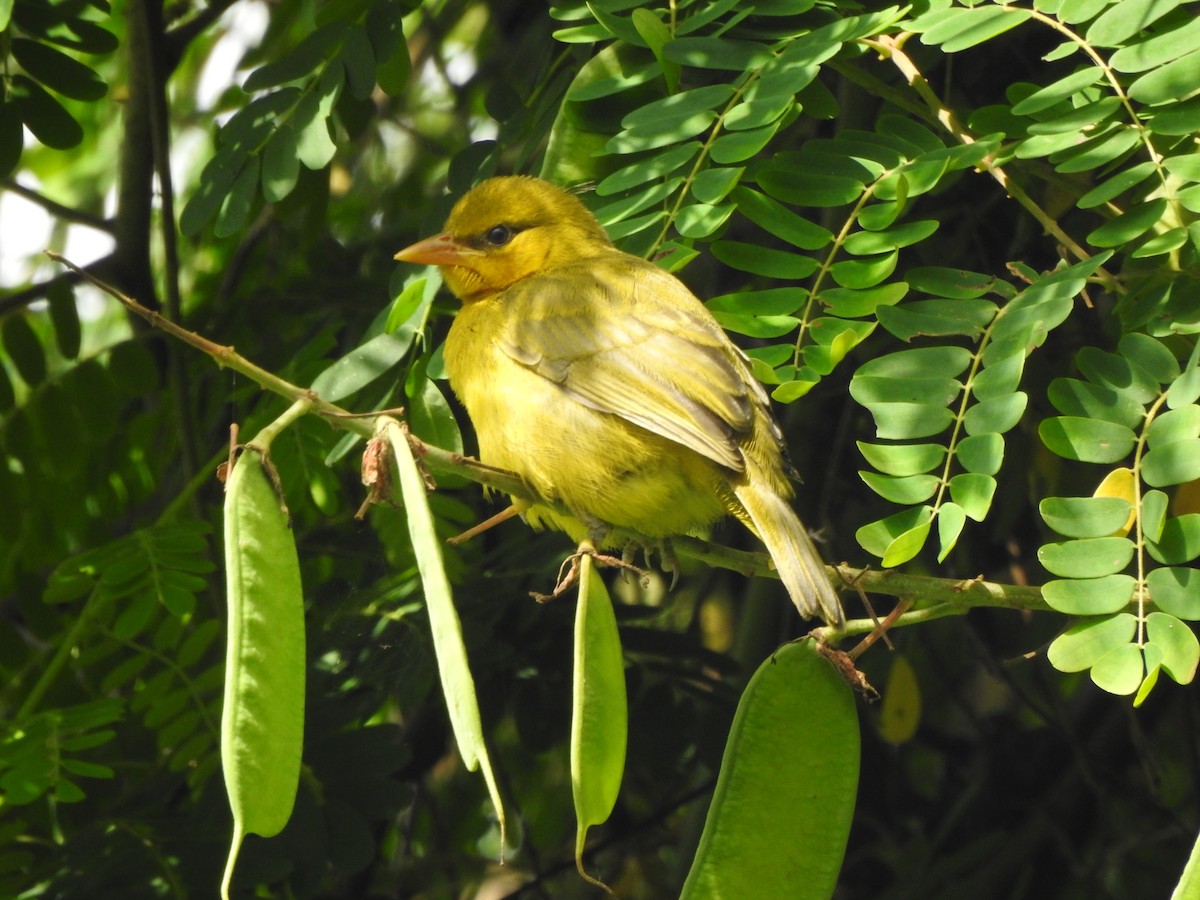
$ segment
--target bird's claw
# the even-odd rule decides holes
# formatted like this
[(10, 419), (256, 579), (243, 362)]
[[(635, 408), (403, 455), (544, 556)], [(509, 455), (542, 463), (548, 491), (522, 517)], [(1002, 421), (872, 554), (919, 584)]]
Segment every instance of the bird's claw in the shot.
[(626, 543), (622, 556), (624, 562), (631, 563), (638, 550), (642, 550), (644, 566), (648, 569), (653, 568), (653, 554), (657, 550), (659, 557), (659, 568), (664, 572), (668, 572), (672, 575), (669, 590), (674, 590), (678, 582), (681, 571), (678, 560), (669, 538), (664, 537), (659, 539), (631, 540)]

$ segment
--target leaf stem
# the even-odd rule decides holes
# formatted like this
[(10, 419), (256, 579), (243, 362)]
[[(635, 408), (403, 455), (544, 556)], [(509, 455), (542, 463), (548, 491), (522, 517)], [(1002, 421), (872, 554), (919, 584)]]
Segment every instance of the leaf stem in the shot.
[[(910, 86), (924, 101), (943, 128), (962, 144), (973, 144), (977, 140), (957, 119), (954, 113), (936, 94), (925, 77), (902, 48), (908, 34), (880, 36), (869, 44), (891, 60), (905, 78)], [(1058, 224), (1057, 220), (1039, 206), (1019, 184), (1010, 178), (1006, 170), (989, 155), (979, 165), (1015, 200), (1034, 217), (1046, 232), (1057, 240), (1068, 252), (1081, 261), (1089, 259), (1094, 255), (1078, 243)], [(1116, 293), (1125, 293), (1121, 283), (1115, 276), (1100, 267), (1098, 273), (1106, 287)]]

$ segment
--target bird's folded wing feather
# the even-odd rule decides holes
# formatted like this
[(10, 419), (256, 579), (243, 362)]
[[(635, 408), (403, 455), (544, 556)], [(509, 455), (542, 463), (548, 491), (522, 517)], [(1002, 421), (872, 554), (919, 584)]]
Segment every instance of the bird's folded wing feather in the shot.
[(746, 466), (738, 440), (753, 429), (755, 404), (766, 404), (766, 397), (715, 320), (680, 282), (648, 263), (626, 256), (602, 263), (567, 267), (529, 279), (506, 292), (509, 328), (500, 345), (512, 359), (559, 385), (579, 402), (602, 412), (614, 414), (693, 450), (737, 472)]

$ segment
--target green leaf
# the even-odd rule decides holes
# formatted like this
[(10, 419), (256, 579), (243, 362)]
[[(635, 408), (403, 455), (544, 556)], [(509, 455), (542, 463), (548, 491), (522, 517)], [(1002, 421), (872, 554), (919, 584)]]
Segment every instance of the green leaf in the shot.
[(1114, 423), (1071, 416), (1046, 418), (1039, 425), (1039, 435), (1046, 446), (1055, 453), (1064, 458), (1086, 462), (1112, 463), (1124, 459), (1132, 451), (1137, 438), (1131, 429)]
[(945, 407), (921, 403), (901, 402), (873, 403), (869, 408), (874, 420), (879, 438), (890, 440), (903, 440), (927, 437), (943, 432), (951, 425), (955, 417), (954, 413)]
[(715, 241), (710, 248), (714, 257), (735, 269), (766, 277), (784, 280), (800, 280), (806, 278), (818, 269), (820, 263), (812, 257), (741, 242), (740, 241)]
[(1137, 691), (1142, 682), (1145, 672), (1141, 648), (1135, 644), (1129, 643), (1112, 649), (1093, 664), (1090, 676), (1096, 685), (1107, 692), (1122, 696), (1133, 694)]
[(1097, 101), (1070, 108), (1065, 112), (1029, 125), (1028, 133), (1032, 135), (1049, 135), (1069, 133), (1076, 134), (1082, 132), (1096, 134), (1100, 124), (1122, 108), (1119, 97), (1107, 96)]
[(462, 436), (449, 404), (435, 382), (427, 377), (419, 380), (419, 388), (410, 393), (407, 416), (411, 431), (419, 438), (437, 447), (461, 454), (463, 450)]
[(700, 202), (711, 204), (721, 203), (737, 184), (744, 171), (743, 167), (722, 167), (708, 169), (699, 173), (693, 181), (691, 187), (692, 195)]
[(799, 206), (823, 208), (843, 206), (855, 202), (863, 193), (865, 180), (844, 175), (824, 173), (791, 166), (773, 166), (762, 171), (757, 180), (761, 188), (776, 199)]
[(644, 8), (635, 8), (630, 15), (631, 23), (654, 55), (666, 80), (668, 93), (674, 93), (678, 90), (680, 67), (666, 58), (662, 50), (672, 37), (671, 31), (660, 19), (656, 13)]
[(1123, 497), (1046, 497), (1039, 503), (1039, 511), (1047, 525), (1066, 537), (1079, 538), (1091, 538), (1108, 536), (1123, 531), (1132, 507), (1131, 503)]
[(657, 224), (666, 218), (667, 214), (665, 210), (658, 210), (644, 215), (622, 220), (606, 227), (610, 237), (614, 242), (618, 242), (625, 238), (643, 231)]
[[(810, 377), (799, 377), (782, 384), (771, 392), (771, 397), (778, 402), (785, 404), (793, 402), (806, 394), (820, 379), (814, 374), (808, 373)], [(797, 375), (804, 376), (808, 370), (800, 369)]]
[(261, 453), (250, 447), (237, 459), (225, 488), (225, 538), (228, 629), (224, 700), (221, 729), (221, 758), (235, 827), (223, 883), (224, 896), (228, 891), (242, 838), (250, 832), (269, 837), (279, 833), (290, 818), (299, 782), (304, 718), (305, 674), (305, 642), (303, 592), (295, 542), (279, 497), (266, 474)]
[(910, 268), (905, 274), (905, 278), (912, 291), (919, 291), (934, 296), (955, 299), (972, 299), (982, 296), (992, 290), (998, 280), (994, 277), (961, 269), (936, 266)]
[[(981, 44), (1023, 23), (1032, 15), (1031, 11), (1017, 8), (986, 6), (959, 9), (939, 10), (937, 15), (930, 14), (931, 26), (917, 28), (923, 31), (921, 42), (930, 46), (941, 45), (943, 52), (954, 53)], [(914, 21), (921, 24), (925, 19), (921, 17)]]
[(1163, 612), (1184, 620), (1200, 620), (1200, 570), (1188, 567), (1160, 567), (1151, 571), (1146, 579), (1151, 599), (1156, 607)]
[(11, 42), (11, 51), (16, 60), (28, 74), (47, 87), (69, 98), (85, 101), (94, 101), (104, 97), (107, 92), (107, 85), (95, 71), (66, 54), (45, 44), (15, 36)]
[(1167, 208), (1167, 200), (1160, 198), (1140, 203), (1091, 232), (1087, 237), (1087, 241), (1096, 247), (1118, 247), (1139, 237), (1159, 222)]
[(670, 42), (664, 49), (665, 58), (684, 66), (734, 71), (744, 71), (760, 67), (771, 57), (767, 47), (757, 42), (713, 37), (683, 37)]
[(717, 115), (714, 108), (726, 102), (733, 95), (733, 88), (725, 84), (716, 84), (682, 92), (652, 102), (625, 116), (622, 120), (623, 131), (613, 137), (607, 145), (610, 153), (626, 153), (674, 144), (692, 137), (705, 129), (715, 121)]
[(1161, 648), (1162, 652), (1161, 667), (1174, 680), (1181, 685), (1190, 684), (1194, 678), (1200, 657), (1200, 642), (1191, 628), (1174, 616), (1159, 612), (1152, 612), (1147, 616), (1146, 625), (1147, 640)]
[[(81, 323), (73, 287), (65, 282), (52, 282), (46, 286), (46, 296), (49, 306), (49, 312), (54, 328), (55, 340), (60, 353), (67, 359), (76, 359), (80, 353), (82, 338)], [(89, 385), (95, 388), (95, 382), (88, 380)]]
[(1147, 548), (1152, 558), (1165, 565), (1178, 565), (1191, 561), (1200, 555), (1200, 514), (1189, 513), (1180, 516), (1168, 518), (1164, 521), (1161, 534), (1157, 540), (1149, 542)]
[(1140, 103), (1151, 105), (1166, 102), (1187, 96), (1196, 90), (1196, 72), (1200, 70), (1200, 50), (1194, 50), (1189, 53), (1155, 68), (1136, 79), (1128, 88), (1130, 98)]
[(714, 316), (724, 329), (748, 336), (760, 338), (778, 338), (795, 330), (799, 324), (799, 319), (785, 315), (752, 315), (719, 311), (714, 311)]
[(1142, 138), (1140, 130), (1115, 124), (1110, 130), (1082, 143), (1078, 146), (1052, 156), (1056, 171), (1067, 174), (1089, 171), (1111, 163), (1141, 144)]
[(180, 230), (184, 235), (192, 236), (198, 233), (220, 208), (232, 184), (242, 169), (246, 158), (244, 154), (224, 147), (216, 153), (204, 167), (199, 187), (187, 202), (180, 216)]
[(1103, 77), (1103, 72), (1095, 66), (1087, 65), (1067, 76), (1038, 89), (1021, 100), (1012, 107), (1012, 112), (1019, 116), (1027, 116), (1048, 109), (1097, 82)]
[(1077, 672), (1090, 668), (1102, 657), (1113, 649), (1129, 643), (1135, 634), (1138, 619), (1132, 613), (1120, 613), (1116, 615), (1085, 619), (1073, 625), (1051, 643), (1046, 656), (1056, 670), (1063, 672)]
[(872, 315), (881, 307), (893, 306), (901, 301), (908, 293), (908, 285), (903, 282), (893, 282), (863, 289), (831, 288), (821, 291), (820, 298), (830, 312), (840, 317), (853, 318)]
[(957, 503), (947, 502), (941, 505), (937, 517), (939, 548), (938, 561), (943, 562), (955, 545), (966, 523), (967, 513)]
[(691, 141), (643, 158), (618, 170), (602, 180), (595, 190), (599, 196), (607, 196), (625, 191), (669, 174), (692, 160), (700, 150), (701, 144), (696, 141)]
[(1154, 163), (1147, 161), (1120, 171), (1098, 184), (1078, 199), (1077, 206), (1082, 209), (1090, 209), (1108, 202), (1141, 183), (1156, 173), (1157, 169)]
[(368, 9), (366, 26), (377, 68), (376, 76), (380, 88), (391, 97), (400, 97), (407, 86), (411, 73), (411, 58), (403, 31), (401, 16), (396, 15), (396, 7), (387, 3), (375, 3)]
[[(1192, 239), (1190, 229), (1180, 226), (1161, 233), (1139, 244), (1131, 253), (1131, 257), (1135, 259), (1142, 259), (1167, 254), (1186, 246)], [(1195, 193), (1195, 202), (1191, 205), (1184, 203), (1185, 208), (1195, 211), (1200, 208), (1200, 190)]]
[(1132, 365), (1138, 366), (1161, 384), (1170, 384), (1180, 376), (1180, 366), (1173, 353), (1160, 341), (1148, 335), (1137, 332), (1123, 334), (1118, 345), (1119, 354), (1128, 359)]
[(1120, 48), (1110, 56), (1109, 64), (1117, 71), (1124, 73), (1137, 73), (1159, 68), (1196, 49), (1200, 36), (1200, 19), (1193, 17), (1181, 25)]
[(858, 441), (857, 446), (869, 464), (879, 471), (889, 475), (901, 477), (925, 473), (943, 464), (947, 452), (945, 447), (933, 443), (885, 445), (871, 444)]
[(0, 324), (0, 343), (23, 381), (30, 387), (36, 387), (46, 379), (47, 367), (45, 352), (41, 342), (31, 325), (28, 316), (20, 313), (6, 316)]
[(779, 123), (774, 122), (760, 128), (744, 131), (730, 132), (720, 135), (711, 145), (710, 156), (714, 162), (723, 165), (729, 165), (743, 162), (759, 154), (776, 134)]
[[(1140, 403), (1108, 386), (1067, 378), (1056, 378), (1049, 384), (1048, 395), (1051, 402), (1060, 412), (1069, 417), (1093, 419), (1105, 421), (1131, 429), (1141, 425), (1145, 415), (1144, 407)], [(1200, 377), (1197, 377), (1197, 388), (1200, 393)]]
[(260, 157), (252, 156), (247, 158), (245, 165), (233, 182), (220, 207), (214, 227), (214, 234), (218, 237), (227, 237), (238, 233), (245, 227), (258, 194), (260, 169)]
[(848, 253), (859, 255), (868, 255), (882, 253), (916, 244), (932, 235), (937, 230), (939, 223), (935, 220), (917, 220), (883, 231), (862, 231), (852, 234), (844, 241), (843, 246)]
[(954, 346), (933, 346), (898, 351), (868, 361), (858, 368), (856, 376), (879, 376), (906, 379), (925, 376), (932, 371), (943, 377), (954, 377), (967, 369), (973, 357), (971, 352), (965, 348)]
[(930, 498), (937, 490), (941, 479), (933, 475), (920, 474), (905, 476), (898, 476), (883, 475), (866, 471), (859, 471), (859, 476), (877, 494), (890, 502), (905, 505), (919, 504)]
[(295, 118), (299, 132), (296, 142), (296, 157), (309, 170), (319, 170), (329, 163), (336, 152), (336, 146), (330, 135), (328, 117), (318, 113), (319, 102), (311, 96), (297, 110)]
[(1055, 610), (1070, 615), (1100, 615), (1117, 613), (1126, 608), (1132, 601), (1137, 582), (1132, 576), (1121, 574), (1113, 574), (1096, 578), (1055, 580), (1047, 583), (1042, 588), (1043, 599)]
[(269, 203), (278, 203), (289, 195), (295, 187), (299, 175), (300, 165), (298, 154), (299, 135), (293, 125), (293, 121), (289, 120), (278, 128), (267, 141), (262, 154), (262, 169), (261, 173), (263, 198)]
[(744, 186), (739, 186), (730, 193), (742, 214), (769, 233), (801, 249), (813, 251), (823, 249), (834, 239), (829, 230), (798, 215), (771, 198)]
[(1027, 406), (1028, 396), (1023, 392), (1019, 391), (1011, 394), (996, 397), (971, 405), (964, 416), (963, 427), (967, 434), (971, 436), (990, 433), (1005, 433), (1013, 428), (1020, 420)]
[[(700, 843), (681, 894), (681, 900), (705, 900), (717, 897), (830, 897), (834, 892), (851, 824), (858, 785), (860, 750), (858, 717), (852, 689), (811, 640), (804, 640), (784, 645), (758, 668), (739, 702)], [(779, 778), (780, 759), (804, 759), (806, 778)]]
[(11, 77), (12, 103), (27, 128), (42, 144), (53, 149), (62, 150), (73, 148), (83, 141), (83, 129), (64, 107), (38, 84), (25, 76), (17, 74)]
[[(844, 260), (834, 263), (829, 270), (835, 282), (843, 288), (864, 289), (878, 285), (894, 272), (898, 257), (898, 251), (894, 251), (875, 257), (865, 257), (861, 259)], [(894, 312), (889, 307), (887, 312)]]
[(1133, 558), (1134, 546), (1132, 541), (1124, 537), (1099, 537), (1044, 544), (1038, 549), (1038, 558), (1044, 567), (1053, 574), (1065, 578), (1094, 578), (1121, 572)]
[(1182, 0), (1121, 0), (1123, 1), (1110, 7), (1088, 26), (1085, 35), (1090, 43), (1105, 47), (1119, 47), (1131, 37), (1145, 30), (1158, 19), (1180, 6)]
[(892, 225), (907, 208), (906, 197), (899, 197), (890, 201), (869, 204), (863, 207), (858, 216), (857, 222), (864, 229), (871, 231), (878, 231), (886, 229)]
[(701, 238), (708, 237), (720, 228), (735, 208), (734, 204), (714, 205), (699, 203), (682, 206), (676, 219), (676, 229), (680, 235), (690, 238)]
[(857, 346), (867, 339), (875, 330), (875, 322), (853, 322), (833, 317), (823, 316), (810, 322), (809, 333), (815, 342), (802, 348), (802, 355), (805, 363), (823, 374), (829, 374)]
[(616, 802), (624, 770), (628, 719), (624, 665), (619, 634), (611, 600), (591, 557), (585, 553), (580, 559), (581, 570), (574, 633), (574, 656), (572, 718), (570, 745), (570, 772), (577, 826), (575, 859), (580, 873), (591, 882), (582, 867), (588, 827), (602, 823), (609, 817)]
[(678, 191), (685, 181), (682, 176), (669, 178), (615, 201), (595, 210), (596, 217), (606, 229), (624, 222), (630, 221), (632, 217), (650, 207), (658, 205)]
[(1157, 445), (1142, 457), (1141, 476), (1147, 484), (1156, 487), (1180, 484), (1200, 478), (1200, 438), (1188, 438)]
[(1167, 399), (1167, 404), (1170, 409), (1178, 409), (1193, 404), (1200, 398), (1200, 341), (1193, 348), (1193, 349), (1180, 377), (1173, 382), (1168, 390)]
[(772, 90), (776, 86), (767, 85), (761, 79), (751, 85), (743, 95), (741, 102), (731, 108), (721, 121), (724, 128), (732, 132), (752, 129), (776, 122), (794, 106), (795, 100), (794, 92), (790, 92), (785, 88)]
[(7, 177), (15, 168), (23, 152), (24, 132), (19, 106), (14, 102), (6, 102), (0, 98), (0, 178)]
[(976, 399), (981, 401), (998, 399), (1015, 392), (1020, 382), (1024, 369), (1025, 356), (1020, 351), (1004, 357), (996, 358), (989, 354), (985, 361), (986, 367), (972, 378), (971, 388)]
[(911, 561), (924, 546), (930, 530), (930, 522), (923, 522), (896, 537), (888, 546), (881, 559), (881, 565), (885, 568), (895, 567)]
[(961, 438), (955, 449), (956, 458), (967, 472), (989, 475), (994, 475), (999, 471), (1003, 461), (1004, 451), (1004, 441), (999, 433), (988, 432)]
[(933, 517), (932, 508), (923, 506), (908, 509), (861, 527), (856, 531), (856, 539), (863, 548), (882, 559), (885, 566), (899, 565), (912, 559), (922, 548), (930, 529)]
[(949, 484), (950, 495), (955, 504), (959, 506), (968, 517), (975, 521), (981, 522), (986, 518), (996, 487), (996, 480), (988, 475), (972, 473), (961, 473), (952, 477)]
[(365, 100), (369, 98), (376, 85), (376, 75), (375, 56), (370, 39), (363, 24), (354, 24), (348, 29), (339, 57), (345, 73), (345, 81), (348, 93), (356, 99)]
[[(895, 307), (882, 307), (876, 311), (881, 325), (901, 340), (910, 341), (915, 337), (921, 336), (980, 335), (995, 317), (996, 307), (992, 302), (985, 300), (958, 300), (930, 299), (914, 301)], [(835, 264), (834, 269), (842, 264)]]
[(857, 402), (867, 407), (884, 402), (901, 402), (949, 405), (962, 391), (962, 384), (955, 379), (930, 376), (901, 379), (884, 376), (865, 376), (858, 374), (851, 380), (850, 394)]
[(248, 93), (253, 93), (290, 82), (314, 77), (322, 66), (333, 56), (333, 52), (340, 43), (350, 27), (339, 21), (323, 25), (307, 34), (291, 52), (279, 59), (261, 66), (248, 76), (242, 88)]
[(383, 375), (390, 373), (407, 352), (415, 336), (415, 330), (403, 329), (393, 334), (378, 334), (325, 369), (312, 383), (312, 390), (328, 401), (335, 402), (355, 392)]
[(718, 296), (709, 301), (706, 305), (714, 314), (725, 313), (736, 313), (752, 315), (766, 315), (770, 316), (787, 315), (794, 312), (804, 305), (807, 299), (807, 293), (801, 288), (774, 288), (762, 290), (740, 292)]

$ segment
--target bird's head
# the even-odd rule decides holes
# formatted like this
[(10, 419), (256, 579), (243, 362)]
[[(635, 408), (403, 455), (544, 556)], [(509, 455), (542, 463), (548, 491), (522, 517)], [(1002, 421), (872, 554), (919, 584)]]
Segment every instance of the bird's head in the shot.
[(439, 265), (448, 286), (461, 299), (468, 302), (494, 294), (529, 276), (561, 264), (587, 258), (613, 245), (591, 212), (575, 196), (543, 180), (524, 176), (505, 176), (488, 179), (471, 189), (454, 205), (442, 233), (413, 244), (394, 255), (398, 261)]

